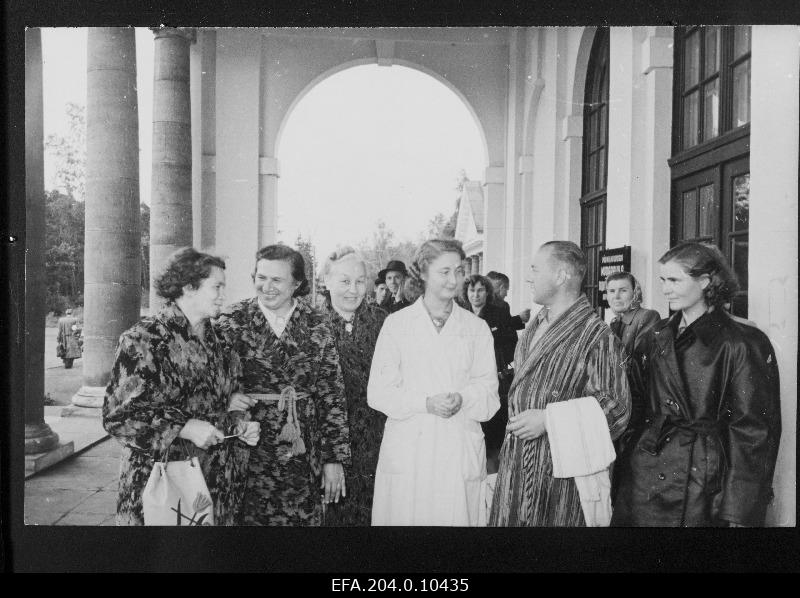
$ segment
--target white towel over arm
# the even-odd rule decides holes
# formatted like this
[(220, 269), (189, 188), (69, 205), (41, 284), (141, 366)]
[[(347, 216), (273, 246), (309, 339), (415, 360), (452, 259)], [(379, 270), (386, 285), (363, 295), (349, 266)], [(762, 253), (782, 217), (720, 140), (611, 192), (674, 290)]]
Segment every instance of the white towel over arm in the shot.
[(616, 456), (605, 415), (598, 401), (590, 396), (549, 404), (546, 408), (546, 426), (553, 465), (553, 476), (559, 478), (574, 478), (579, 493), (582, 509), (587, 526), (609, 526), (611, 517), (610, 483), (609, 468)]

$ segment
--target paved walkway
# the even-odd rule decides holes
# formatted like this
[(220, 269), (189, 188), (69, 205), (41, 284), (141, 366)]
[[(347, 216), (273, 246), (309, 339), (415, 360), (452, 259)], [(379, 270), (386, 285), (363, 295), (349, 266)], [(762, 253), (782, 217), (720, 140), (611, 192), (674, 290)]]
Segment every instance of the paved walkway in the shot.
[(24, 523), (30, 525), (114, 525), (120, 452), (122, 447), (115, 439), (107, 439), (82, 453), (69, 458), (25, 480), (25, 498)]

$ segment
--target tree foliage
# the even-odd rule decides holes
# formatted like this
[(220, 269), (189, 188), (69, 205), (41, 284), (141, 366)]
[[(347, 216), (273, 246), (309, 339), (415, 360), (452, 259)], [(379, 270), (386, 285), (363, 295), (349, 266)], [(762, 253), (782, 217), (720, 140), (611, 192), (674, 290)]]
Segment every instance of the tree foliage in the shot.
[[(85, 107), (74, 103), (67, 103), (65, 110), (70, 129), (66, 136), (52, 134), (47, 137), (44, 148), (56, 158), (55, 188), (46, 192), (46, 218), (45, 265), (47, 276), (47, 309), (59, 315), (68, 307), (83, 304), (84, 274), (86, 160), (86, 128)], [(140, 204), (141, 229), (142, 289), (146, 298), (149, 287), (150, 210), (146, 204)]]
[(69, 101), (66, 105), (66, 112), (69, 129), (67, 136), (62, 136), (55, 134), (48, 135), (45, 144), (45, 149), (51, 153), (56, 159), (56, 166), (55, 179), (56, 187), (66, 195), (74, 198), (79, 201), (85, 201), (86, 167), (86, 112), (85, 107)]

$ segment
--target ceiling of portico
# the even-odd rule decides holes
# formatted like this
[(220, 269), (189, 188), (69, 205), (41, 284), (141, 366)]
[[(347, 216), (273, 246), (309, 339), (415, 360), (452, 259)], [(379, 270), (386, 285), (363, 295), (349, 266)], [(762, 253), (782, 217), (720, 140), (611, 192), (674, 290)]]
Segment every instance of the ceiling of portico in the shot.
[[(321, 39), (377, 40), (408, 42), (420, 42), (444, 44), (494, 45), (508, 45), (513, 28), (507, 27), (387, 27), (365, 28), (360, 27), (346, 28), (257, 28), (267, 37), (300, 37)], [(203, 29), (216, 29), (214, 28), (199, 28)]]

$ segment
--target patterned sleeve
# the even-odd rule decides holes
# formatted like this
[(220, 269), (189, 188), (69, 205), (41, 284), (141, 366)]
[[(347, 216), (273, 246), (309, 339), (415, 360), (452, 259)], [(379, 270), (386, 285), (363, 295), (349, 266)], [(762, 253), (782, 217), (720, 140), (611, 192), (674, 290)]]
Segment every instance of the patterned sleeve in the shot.
[(594, 396), (600, 404), (608, 422), (611, 438), (615, 439), (623, 433), (627, 426), (631, 412), (631, 399), (627, 376), (624, 351), (620, 342), (614, 334), (609, 331), (590, 351), (587, 361), (587, 373), (588, 377), (584, 391), (584, 396)]
[(163, 452), (176, 437), (191, 416), (182, 408), (180, 385), (169, 383), (172, 365), (168, 360), (154, 353), (154, 337), (140, 329), (134, 328), (122, 334), (117, 350), (109, 384), (107, 388), (102, 412), (104, 428), (126, 446), (139, 450)]
[(319, 354), (315, 388), (320, 432), (320, 459), (323, 464), (336, 462), (349, 465), (351, 456), (350, 449), (349, 428), (344, 385), (338, 355), (331, 330), (327, 330), (322, 337)]

